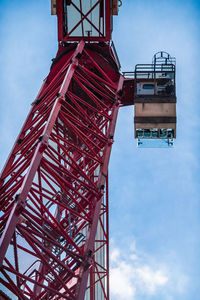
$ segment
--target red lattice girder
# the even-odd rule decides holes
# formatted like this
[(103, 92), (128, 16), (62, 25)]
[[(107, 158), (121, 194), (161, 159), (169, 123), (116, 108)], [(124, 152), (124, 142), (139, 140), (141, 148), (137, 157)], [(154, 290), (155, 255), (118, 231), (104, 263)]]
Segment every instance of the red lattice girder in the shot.
[(56, 0), (56, 11), (58, 22), (58, 39), (60, 42), (77, 41), (83, 40), (87, 41), (100, 42), (108, 42), (111, 40), (112, 28), (112, 13), (113, 1), (107, 0), (94, 0), (90, 1), (76, 0), (65, 1), (61, 0)]
[(108, 195), (104, 197), (108, 166), (119, 106), (119, 96), (121, 92), (124, 78), (119, 74), (114, 60), (109, 45), (85, 45), (82, 40), (78, 45), (74, 44), (59, 50), (50, 73), (46, 79), (33, 105), (2, 172), (0, 180), (0, 205), (1, 209), (0, 222), (1, 284), (20, 299), (84, 299), (86, 289), (90, 296), (90, 300), (95, 299), (95, 288), (99, 289), (105, 299), (109, 299), (108, 288)]

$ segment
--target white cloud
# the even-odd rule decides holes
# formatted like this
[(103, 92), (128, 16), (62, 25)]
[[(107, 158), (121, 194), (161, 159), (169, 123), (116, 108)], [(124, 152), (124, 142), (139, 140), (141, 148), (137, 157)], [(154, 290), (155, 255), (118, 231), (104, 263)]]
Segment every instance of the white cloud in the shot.
[(111, 294), (112, 294), (119, 297), (118, 299), (126, 299), (126, 300), (130, 299), (134, 299), (135, 293), (135, 288), (133, 284), (132, 283), (132, 279), (130, 275), (131, 275), (132, 271), (131, 265), (128, 264), (123, 261), (122, 261), (118, 263), (116, 267), (111, 268), (110, 273), (110, 280)]
[(112, 252), (111, 251), (110, 259), (111, 261), (116, 262), (118, 259), (120, 255), (120, 252), (118, 248), (114, 248)]
[(130, 257), (131, 260), (137, 260), (138, 258), (136, 254), (131, 254)]
[(110, 273), (110, 286), (113, 299), (122, 300), (124, 299), (129, 300), (139, 300), (142, 296), (148, 296), (150, 300), (154, 296), (160, 296), (164, 300), (173, 299), (174, 295), (183, 293), (188, 285), (188, 279), (173, 262), (171, 262), (171, 266), (167, 260), (166, 263), (155, 261), (154, 258), (149, 256), (144, 253), (139, 252), (136, 248), (135, 242), (133, 242), (129, 248), (128, 253), (125, 254), (113, 245), (110, 257), (111, 264)]
[(130, 251), (135, 252), (136, 250), (136, 242), (134, 241), (132, 241), (130, 245)]
[(166, 285), (169, 279), (168, 278), (164, 271), (160, 269), (154, 270), (149, 266), (148, 265), (144, 265), (135, 269), (135, 274), (138, 279), (138, 287), (142, 290), (148, 294), (155, 294), (158, 288)]

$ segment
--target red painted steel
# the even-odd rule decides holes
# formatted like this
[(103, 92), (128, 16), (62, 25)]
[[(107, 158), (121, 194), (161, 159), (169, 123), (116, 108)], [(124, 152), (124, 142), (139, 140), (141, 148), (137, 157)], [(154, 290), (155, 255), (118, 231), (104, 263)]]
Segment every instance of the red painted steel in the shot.
[(0, 216), (0, 230), (1, 238), (0, 242), (1, 284), (20, 299), (72, 299), (83, 300), (86, 292), (90, 300), (97, 299), (97, 288), (101, 294), (103, 299), (109, 299), (109, 287), (108, 274), (109, 270), (108, 195), (107, 173), (123, 83), (123, 77), (120, 75), (109, 44), (86, 44), (82, 41), (77, 44), (72, 44), (65, 47), (60, 46), (50, 72), (43, 85), (35, 101), (12, 150), (0, 177), (0, 208), (2, 212)]
[(0, 181), (0, 258), (1, 284), (19, 299), (64, 299), (89, 300), (109, 299), (109, 229), (108, 206), (108, 166), (111, 150), (124, 79), (118, 69), (118, 63), (109, 44), (112, 30), (112, 0), (93, 0), (89, 1), (75, 0), (57, 0), (56, 10), (58, 19), (58, 33), (59, 47), (57, 55), (53, 62), (50, 72), (37, 96), (1, 174)]
[(58, 31), (58, 39), (60, 42), (73, 41), (79, 41), (84, 39), (86, 41), (104, 42), (108, 42), (111, 40), (112, 26), (112, 11), (113, 1), (107, 0), (92, 0), (88, 1), (78, 0), (71, 0), (65, 1), (61, 0), (57, 0)]

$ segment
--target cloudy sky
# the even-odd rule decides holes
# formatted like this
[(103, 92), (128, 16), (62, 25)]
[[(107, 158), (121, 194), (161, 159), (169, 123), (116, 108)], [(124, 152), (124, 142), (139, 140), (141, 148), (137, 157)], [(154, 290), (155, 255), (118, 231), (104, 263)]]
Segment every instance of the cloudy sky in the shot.
[[(114, 20), (113, 38), (122, 66), (122, 71), (132, 71), (136, 63), (150, 63), (154, 53), (161, 50), (166, 51), (177, 58), (177, 96), (178, 100), (177, 111), (178, 119), (177, 138), (174, 149), (138, 149), (133, 136), (133, 107), (121, 109), (119, 116), (109, 170), (110, 179), (110, 225), (111, 247), (111, 300), (199, 300), (200, 288), (200, 212), (199, 192), (200, 162), (199, 152), (200, 144), (200, 131), (198, 130), (200, 122), (199, 86), (200, 14), (200, 1), (162, 0), (124, 0), (118, 16)], [(56, 16), (50, 16), (50, 0), (8, 1), (0, 0), (0, 34), (1, 48), (0, 63), (1, 67), (0, 76), (1, 87), (0, 92), (0, 167), (1, 169), (34, 99), (45, 77), (48, 73), (51, 62), (56, 53), (57, 47)]]

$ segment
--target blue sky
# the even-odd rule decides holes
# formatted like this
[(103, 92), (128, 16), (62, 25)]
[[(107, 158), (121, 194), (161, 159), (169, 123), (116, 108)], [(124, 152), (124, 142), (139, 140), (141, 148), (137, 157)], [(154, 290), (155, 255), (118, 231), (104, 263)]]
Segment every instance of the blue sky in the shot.
[[(133, 107), (122, 108), (119, 115), (109, 170), (110, 180), (110, 225), (111, 247), (111, 300), (199, 300), (200, 286), (200, 234), (200, 214), (199, 191), (200, 163), (199, 159), (200, 137), (199, 124), (200, 107), (198, 90), (199, 82), (200, 18), (200, 1), (162, 0), (148, 0), (144, 1), (134, 0), (124, 0), (118, 16), (114, 20), (113, 38), (122, 66), (122, 71), (132, 71), (136, 63), (150, 63), (154, 53), (163, 49), (177, 58), (177, 113), (178, 119), (177, 138), (174, 149), (137, 149), (133, 134)], [(36, 1), (37, 0), (21, 1), (14, 0), (11, 5), (9, 1), (0, 1), (0, 32), (1, 48), (0, 63), (1, 67), (0, 78), (1, 85), (0, 96), (0, 169), (2, 167), (34, 99), (45, 77), (48, 73), (52, 58), (55, 56), (57, 48), (57, 33), (56, 17), (50, 16), (50, 0)]]

